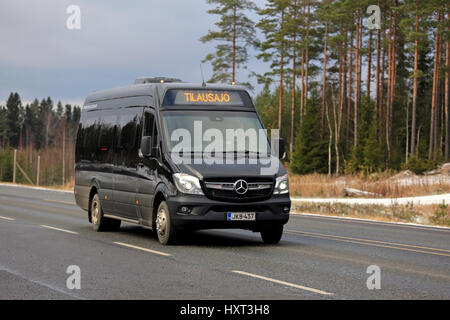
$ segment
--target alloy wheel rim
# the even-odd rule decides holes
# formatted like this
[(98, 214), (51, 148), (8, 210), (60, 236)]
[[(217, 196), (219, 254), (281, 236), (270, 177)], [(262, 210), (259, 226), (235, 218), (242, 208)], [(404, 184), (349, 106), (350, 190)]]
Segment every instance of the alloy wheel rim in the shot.
[(167, 222), (165, 211), (162, 208), (158, 213), (156, 221), (156, 228), (159, 235), (164, 236), (166, 232)]
[(95, 201), (94, 200), (92, 214), (93, 223), (96, 224), (98, 223), (98, 219), (99, 213), (98, 203)]

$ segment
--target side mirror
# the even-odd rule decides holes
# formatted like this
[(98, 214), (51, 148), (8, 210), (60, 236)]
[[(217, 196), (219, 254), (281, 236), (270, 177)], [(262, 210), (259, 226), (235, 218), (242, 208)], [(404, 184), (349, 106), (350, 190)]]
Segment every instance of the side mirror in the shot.
[(151, 152), (152, 152), (151, 144), (152, 138), (151, 136), (143, 136), (141, 142), (141, 144), (140, 149), (143, 156), (144, 157), (148, 157), (152, 156)]
[[(284, 159), (286, 155), (285, 144), (285, 142), (283, 138), (278, 138), (280, 139), (274, 140), (275, 144), (273, 147), (274, 153), (272, 154), (280, 159)], [(277, 149), (278, 146), (278, 151)]]

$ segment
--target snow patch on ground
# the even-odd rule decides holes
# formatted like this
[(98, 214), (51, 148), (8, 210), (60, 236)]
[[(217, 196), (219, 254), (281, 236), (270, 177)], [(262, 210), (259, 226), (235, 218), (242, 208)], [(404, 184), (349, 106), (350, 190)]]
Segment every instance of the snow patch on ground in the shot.
[(426, 196), (409, 197), (397, 198), (290, 198), (294, 202), (302, 202), (325, 203), (340, 203), (347, 204), (370, 205), (382, 205), (386, 206), (399, 205), (406, 205), (410, 204), (417, 205), (426, 205), (441, 204), (444, 202), (449, 205), (450, 201), (450, 193), (445, 194)]

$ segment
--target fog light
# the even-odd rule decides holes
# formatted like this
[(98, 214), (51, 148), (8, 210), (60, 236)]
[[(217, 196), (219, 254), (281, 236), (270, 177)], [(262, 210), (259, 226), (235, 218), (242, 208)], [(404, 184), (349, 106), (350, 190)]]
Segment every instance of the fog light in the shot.
[(283, 212), (285, 213), (289, 213), (290, 209), (289, 207), (283, 207)]
[(192, 210), (190, 207), (186, 206), (183, 206), (179, 207), (177, 212), (181, 214), (190, 214)]

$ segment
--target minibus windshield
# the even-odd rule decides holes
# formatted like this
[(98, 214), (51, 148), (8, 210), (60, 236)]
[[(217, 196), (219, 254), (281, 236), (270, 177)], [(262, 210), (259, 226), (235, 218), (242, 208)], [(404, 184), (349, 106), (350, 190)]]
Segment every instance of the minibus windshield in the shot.
[(236, 153), (256, 153), (260, 155), (265, 154), (267, 155), (270, 151), (267, 135), (256, 113), (254, 112), (245, 112), (214, 110), (190, 111), (163, 111), (163, 120), (165, 135), (169, 151), (179, 151), (182, 145), (182, 152), (200, 152), (223, 153), (235, 152)]

